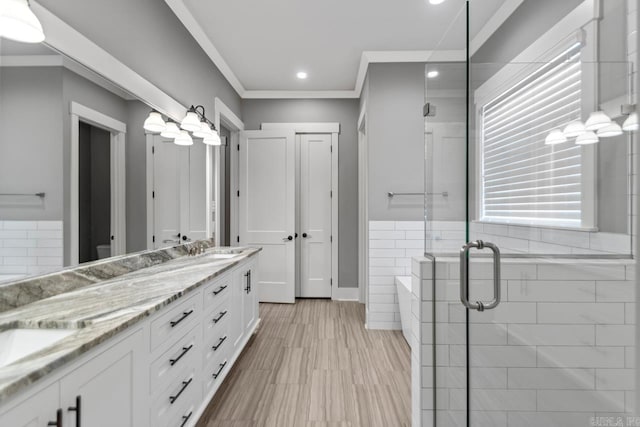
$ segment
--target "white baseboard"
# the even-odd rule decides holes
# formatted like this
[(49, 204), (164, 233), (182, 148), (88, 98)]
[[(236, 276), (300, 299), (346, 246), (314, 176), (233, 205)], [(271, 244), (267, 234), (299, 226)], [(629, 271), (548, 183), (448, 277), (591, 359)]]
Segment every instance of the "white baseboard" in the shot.
[(334, 287), (333, 289), (332, 300), (343, 301), (359, 301), (360, 297), (360, 289), (357, 287), (350, 288), (344, 287)]
[(366, 329), (373, 330), (402, 330), (402, 327), (400, 322), (368, 322), (366, 325)]

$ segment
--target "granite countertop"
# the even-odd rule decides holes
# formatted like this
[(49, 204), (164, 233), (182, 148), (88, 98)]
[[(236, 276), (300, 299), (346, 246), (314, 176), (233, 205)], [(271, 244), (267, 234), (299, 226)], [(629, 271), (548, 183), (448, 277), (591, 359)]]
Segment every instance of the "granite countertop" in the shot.
[[(102, 263), (106, 268), (96, 268), (97, 262), (93, 267), (94, 273), (93, 282), (69, 291), (41, 299), (0, 313), (0, 331), (15, 328), (38, 328), (75, 329), (74, 333), (49, 347), (4, 367), (0, 368), (0, 404), (32, 383), (73, 360), (121, 331), (151, 315), (177, 299), (207, 283), (258, 252), (261, 248), (208, 248), (204, 254), (187, 256), (185, 251), (178, 251), (157, 263), (138, 262), (139, 267), (122, 274), (109, 274), (107, 279), (99, 280), (111, 263)], [(129, 263), (137, 257), (147, 257), (151, 254), (168, 250), (158, 250), (127, 256)], [(216, 258), (217, 254), (232, 251), (238, 254), (231, 258)], [(75, 269), (69, 269), (58, 274), (67, 278)], [(76, 269), (84, 269), (82, 277), (88, 276), (86, 265)], [(112, 264), (122, 261), (117, 259)]]

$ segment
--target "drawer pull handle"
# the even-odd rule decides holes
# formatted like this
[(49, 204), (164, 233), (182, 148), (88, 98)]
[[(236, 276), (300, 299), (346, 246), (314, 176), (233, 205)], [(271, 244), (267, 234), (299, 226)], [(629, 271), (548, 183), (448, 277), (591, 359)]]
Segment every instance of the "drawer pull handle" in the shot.
[(81, 396), (79, 395), (77, 396), (76, 397), (76, 405), (77, 406), (73, 407), (72, 406), (68, 407), (68, 411), (73, 412), (75, 412), (76, 426), (77, 427), (81, 427), (81, 421), (82, 417), (81, 413), (82, 407), (81, 400)]
[(213, 346), (212, 347), (212, 348), (215, 352), (224, 342), (227, 338), (226, 334), (224, 337), (220, 338), (218, 344)]
[(227, 311), (223, 311), (225, 312), (221, 312), (218, 317), (213, 319), (214, 324), (215, 323), (218, 323), (227, 313)]
[(187, 381), (183, 381), (182, 383), (182, 387), (178, 393), (174, 396), (170, 396), (169, 400), (172, 405), (179, 397), (190, 384), (192, 382), (193, 378), (191, 378)]
[(170, 323), (171, 327), (174, 327), (180, 323), (193, 313), (193, 310), (191, 310), (187, 312), (183, 312), (183, 313), (182, 317), (175, 321), (171, 321)]
[(54, 421), (49, 421), (47, 425), (48, 426), (59, 427), (63, 427), (63, 414), (62, 409), (58, 409), (56, 412), (56, 420)]
[(173, 366), (185, 355), (192, 349), (193, 345), (194, 344), (192, 344), (187, 347), (183, 347), (182, 350), (183, 350), (181, 354), (176, 358), (174, 359), (170, 359), (170, 365)]
[(193, 411), (192, 411), (188, 413), (190, 414), (185, 415), (182, 417), (183, 421), (180, 426), (180, 427), (184, 427), (188, 421), (191, 417), (193, 413)]
[(217, 295), (227, 288), (227, 285), (223, 285), (225, 286), (221, 286), (217, 289), (212, 292), (214, 293), (212, 294)]
[(219, 375), (220, 375), (227, 363), (227, 361), (223, 362), (225, 363), (220, 364), (220, 368), (219, 369), (216, 373), (212, 374), (213, 378), (216, 379), (217, 379)]

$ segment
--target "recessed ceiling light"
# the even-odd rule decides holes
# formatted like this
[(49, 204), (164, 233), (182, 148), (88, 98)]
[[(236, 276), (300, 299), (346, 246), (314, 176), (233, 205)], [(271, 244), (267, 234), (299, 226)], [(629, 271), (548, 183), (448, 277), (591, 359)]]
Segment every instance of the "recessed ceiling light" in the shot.
[(442, 3), (447, 0), (429, 0), (429, 3), (435, 5), (441, 4)]
[(430, 78), (435, 78), (439, 76), (439, 72), (436, 70), (432, 70), (427, 73), (427, 77)]
[(296, 75), (298, 79), (305, 79), (309, 76), (308, 75), (306, 72), (302, 71), (299, 72), (298, 71)]

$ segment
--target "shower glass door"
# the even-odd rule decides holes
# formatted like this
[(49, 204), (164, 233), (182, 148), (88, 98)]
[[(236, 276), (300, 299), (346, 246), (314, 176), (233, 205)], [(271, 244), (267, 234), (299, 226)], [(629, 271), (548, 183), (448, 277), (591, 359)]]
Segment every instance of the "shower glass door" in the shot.
[(553, 2), (541, 9), (538, 0), (525, 0), (490, 37), (486, 39), (487, 16), (496, 15), (503, 2), (472, 2), (465, 4), (441, 45), (468, 31), (470, 61), (428, 61), (425, 73), (425, 252), (434, 264), (431, 289), (422, 294), (423, 345), (429, 343), (429, 357), (423, 356), (422, 384), (432, 384), (431, 392), (422, 395), (422, 424), (442, 426), (557, 426), (626, 425), (634, 402), (635, 264), (631, 254), (634, 231), (635, 159), (637, 132), (622, 130), (635, 103), (627, 37), (632, 32), (628, 0), (610, 0), (595, 8), (596, 2)]

